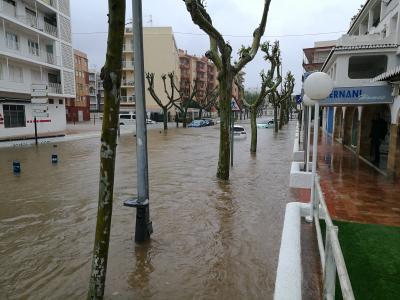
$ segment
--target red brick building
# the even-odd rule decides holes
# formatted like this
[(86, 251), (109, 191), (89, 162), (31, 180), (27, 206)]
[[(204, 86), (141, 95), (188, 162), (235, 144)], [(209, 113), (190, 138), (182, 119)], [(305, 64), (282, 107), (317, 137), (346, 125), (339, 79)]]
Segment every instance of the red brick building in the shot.
[(78, 50), (74, 50), (75, 81), (76, 87), (76, 99), (67, 99), (66, 104), (66, 114), (67, 122), (75, 122), (90, 121), (90, 103), (89, 84), (89, 80), (88, 59), (86, 54)]

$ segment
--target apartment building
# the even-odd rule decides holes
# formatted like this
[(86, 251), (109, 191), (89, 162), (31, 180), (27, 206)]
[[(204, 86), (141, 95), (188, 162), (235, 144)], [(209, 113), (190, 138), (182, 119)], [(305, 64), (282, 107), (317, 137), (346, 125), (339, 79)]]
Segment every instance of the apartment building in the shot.
[(317, 71), (320, 71), (322, 67), (329, 55), (332, 49), (334, 48), (336, 41), (319, 41), (314, 43), (314, 47), (308, 48), (303, 49), (304, 58), (303, 59), (303, 66), (305, 73), (309, 73)]
[[(324, 116), (331, 135), (337, 140), (353, 151), (357, 156), (374, 166), (377, 170), (390, 176), (400, 176), (400, 99), (399, 95), (400, 77), (400, 23), (399, 19), (400, 11), (400, 0), (368, 0), (362, 8), (353, 18), (348, 32), (336, 41), (334, 49), (330, 53), (321, 69), (332, 77), (335, 87), (331, 95), (320, 104), (324, 106)], [(379, 138), (370, 138), (379, 134)]]
[(71, 22), (69, 0), (33, 0), (29, 1), (17, 0), (0, 0), (0, 7), (0, 140), (31, 138), (34, 134), (35, 119), (39, 136), (51, 136), (65, 133), (66, 123), (65, 99), (75, 97), (75, 86), (73, 53), (71, 35)]
[(104, 108), (104, 92), (103, 81), (100, 76), (100, 72), (96, 72), (96, 79), (97, 89), (96, 93), (99, 112), (103, 112)]
[(98, 103), (97, 94), (97, 78), (96, 73), (98, 72), (94, 69), (89, 69), (88, 74), (89, 97), (90, 112), (98, 112), (100, 104)]
[[(143, 27), (144, 49), (144, 66), (145, 72), (150, 72), (155, 73), (155, 90), (162, 100), (167, 102), (161, 75), (174, 72), (176, 82), (179, 83), (180, 75), (178, 51), (172, 29), (171, 27)], [(134, 111), (136, 98), (135, 91), (134, 68), (133, 36), (132, 27), (126, 27), (125, 32), (123, 52), (123, 70), (121, 88), (121, 100), (120, 111), (125, 112)], [(160, 108), (151, 96), (147, 89), (148, 85), (146, 80), (146, 92), (145, 96), (146, 102), (146, 107), (148, 114), (158, 115), (162, 112)]]
[(75, 80), (76, 88), (76, 97), (73, 99), (67, 99), (66, 104), (66, 116), (67, 122), (81, 122), (90, 120), (90, 107), (89, 84), (89, 78), (88, 61), (86, 53), (82, 52), (78, 50), (74, 49)]
[[(218, 71), (216, 67), (207, 57), (203, 56), (189, 55), (186, 50), (179, 49), (180, 71), (181, 69), (180, 88), (183, 91), (184, 99), (188, 99), (193, 88), (194, 83), (196, 83), (197, 95), (199, 98), (203, 98), (207, 92), (214, 90), (218, 85)], [(244, 92), (244, 72), (239, 72), (234, 81), (232, 88), (232, 97), (240, 102)], [(196, 116), (197, 111), (192, 113)]]

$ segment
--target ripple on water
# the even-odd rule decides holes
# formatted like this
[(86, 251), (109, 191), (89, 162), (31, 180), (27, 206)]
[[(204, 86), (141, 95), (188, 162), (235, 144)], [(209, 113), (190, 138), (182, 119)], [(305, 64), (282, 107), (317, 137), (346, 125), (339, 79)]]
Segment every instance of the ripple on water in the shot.
[[(235, 143), (235, 162), (230, 183), (224, 183), (215, 179), (218, 150), (218, 128), (184, 129), (170, 129), (166, 135), (149, 130), (149, 154), (151, 216), (155, 230), (150, 244), (134, 246), (133, 235), (135, 211), (122, 205), (123, 200), (136, 195), (136, 181), (135, 142), (131, 136), (122, 136), (119, 141), (116, 169), (113, 217), (106, 294), (108, 298), (125, 299), (133, 298), (148, 299), (270, 299), (272, 294), (279, 247), (284, 208), (287, 201), (287, 181), (293, 136), (293, 127), (274, 136), (272, 131), (259, 131), (257, 156), (249, 156), (249, 138)], [(99, 139), (89, 139), (59, 144), (60, 163), (55, 166), (49, 163), (51, 145), (13, 150), (0, 149), (0, 189), (7, 198), (1, 198), (0, 223), (0, 291), (6, 299), (79, 299), (85, 296), (90, 268), (97, 209), (99, 163)], [(21, 160), (23, 172), (18, 178), (10, 174), (10, 164), (13, 159)]]

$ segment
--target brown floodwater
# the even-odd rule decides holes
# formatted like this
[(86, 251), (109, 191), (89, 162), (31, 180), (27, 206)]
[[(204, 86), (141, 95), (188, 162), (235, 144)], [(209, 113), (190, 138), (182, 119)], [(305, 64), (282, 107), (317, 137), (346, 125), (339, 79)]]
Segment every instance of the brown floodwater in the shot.
[[(106, 287), (106, 299), (272, 299), (285, 206), (290, 199), (288, 181), (294, 133), (294, 122), (276, 136), (271, 129), (259, 129), (258, 153), (256, 157), (249, 154), (250, 138), (236, 141), (234, 166), (229, 183), (220, 182), (215, 177), (217, 161), (219, 131), (217, 127), (193, 129), (171, 128), (166, 135), (156, 130), (149, 130), (149, 149), (150, 207), (154, 230), (150, 244), (138, 246), (133, 241), (135, 210), (121, 205), (124, 200), (136, 194), (136, 145), (133, 136), (125, 135), (119, 139), (116, 167), (115, 193)], [(99, 171), (99, 138), (59, 143), (58, 150), (60, 162), (52, 166), (50, 159), (52, 145), (0, 150), (0, 299), (84, 299), (88, 284), (96, 218)], [(20, 159), (22, 172), (18, 177), (11, 172), (13, 159)], [(249, 125), (245, 124), (246, 130), (250, 133)]]

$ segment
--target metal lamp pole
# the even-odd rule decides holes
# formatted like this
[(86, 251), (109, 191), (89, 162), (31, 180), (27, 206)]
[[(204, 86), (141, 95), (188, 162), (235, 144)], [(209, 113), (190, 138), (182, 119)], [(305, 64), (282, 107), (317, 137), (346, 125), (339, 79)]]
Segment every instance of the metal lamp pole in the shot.
[(135, 242), (140, 243), (148, 241), (153, 231), (152, 224), (150, 220), (149, 199), (148, 165), (147, 144), (146, 111), (145, 95), (144, 72), (143, 39), (142, 16), (142, 0), (132, 0), (132, 6), (134, 46), (134, 53), (135, 57), (134, 64), (134, 68), (136, 100), (136, 125), (137, 169), (137, 189), (138, 193), (137, 198), (128, 200), (124, 202), (124, 206), (137, 207), (135, 234)]

